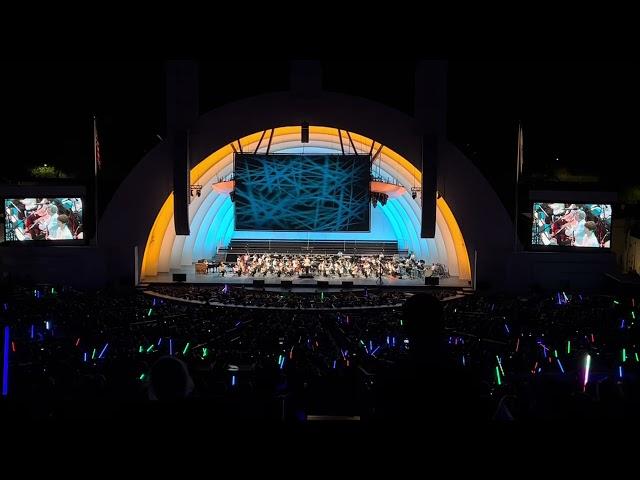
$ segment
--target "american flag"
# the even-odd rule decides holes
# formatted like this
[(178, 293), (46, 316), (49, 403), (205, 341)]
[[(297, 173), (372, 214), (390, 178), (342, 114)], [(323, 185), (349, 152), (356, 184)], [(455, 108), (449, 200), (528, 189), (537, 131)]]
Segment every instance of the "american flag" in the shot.
[(100, 155), (100, 151), (98, 135), (97, 130), (96, 119), (94, 115), (94, 151), (95, 169), (96, 175), (98, 171), (102, 167)]

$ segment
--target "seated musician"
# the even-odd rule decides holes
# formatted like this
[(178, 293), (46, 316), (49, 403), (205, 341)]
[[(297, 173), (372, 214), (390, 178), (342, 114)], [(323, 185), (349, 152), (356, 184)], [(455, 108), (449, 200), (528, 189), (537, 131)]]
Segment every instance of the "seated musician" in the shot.
[(58, 224), (55, 237), (49, 237), (55, 240), (70, 240), (74, 238), (71, 232), (68, 227), (69, 221), (69, 217), (63, 214), (58, 216), (57, 220)]
[(581, 247), (593, 247), (597, 248), (601, 246), (595, 234), (596, 228), (596, 223), (592, 221), (585, 222), (585, 233), (582, 238), (580, 243), (576, 243), (575, 245)]
[(551, 228), (551, 237), (556, 239), (559, 246), (571, 246), (573, 243), (573, 230), (577, 223), (577, 219), (574, 211), (571, 211), (554, 221)]

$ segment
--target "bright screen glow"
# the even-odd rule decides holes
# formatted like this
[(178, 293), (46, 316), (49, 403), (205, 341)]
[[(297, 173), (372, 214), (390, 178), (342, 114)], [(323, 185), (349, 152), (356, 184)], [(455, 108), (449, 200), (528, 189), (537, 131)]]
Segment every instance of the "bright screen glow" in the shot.
[(537, 202), (533, 203), (532, 227), (532, 246), (591, 248), (610, 248), (611, 238), (611, 216), (612, 212), (611, 205), (604, 204), (548, 203)]
[(286, 154), (264, 155), (236, 154), (234, 167), (235, 185), (234, 199), (235, 203), (235, 230), (263, 230), (319, 232), (340, 231), (369, 231), (370, 225), (369, 187), (370, 177), (370, 156), (318, 154)]
[(83, 203), (81, 198), (65, 197), (59, 198), (12, 198), (4, 200), (5, 228), (5, 241), (44, 241), (83, 240)]

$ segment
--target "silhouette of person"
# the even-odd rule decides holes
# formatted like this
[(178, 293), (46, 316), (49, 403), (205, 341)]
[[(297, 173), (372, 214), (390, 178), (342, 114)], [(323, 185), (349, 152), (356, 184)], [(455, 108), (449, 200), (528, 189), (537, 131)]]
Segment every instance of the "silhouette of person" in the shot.
[(474, 382), (470, 374), (447, 359), (442, 339), (444, 328), (442, 304), (434, 297), (428, 294), (419, 293), (408, 299), (403, 310), (405, 331), (409, 340), (407, 357), (380, 376), (376, 398), (375, 416), (380, 419), (404, 422), (411, 425), (426, 423), (436, 424), (441, 422), (452, 423), (467, 422), (487, 419), (481, 402), (479, 385)]
[(194, 384), (185, 363), (179, 359), (170, 356), (166, 356), (159, 359), (153, 366), (150, 373), (149, 399), (153, 400), (168, 401), (175, 401), (187, 398), (192, 392), (194, 388)]

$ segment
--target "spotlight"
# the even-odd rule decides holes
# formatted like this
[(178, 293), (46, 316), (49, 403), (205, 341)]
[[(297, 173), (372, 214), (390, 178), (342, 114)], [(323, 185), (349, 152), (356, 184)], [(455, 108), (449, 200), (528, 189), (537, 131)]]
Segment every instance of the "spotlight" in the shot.
[(413, 191), (412, 190), (411, 195), (412, 199), (416, 199), (417, 197), (417, 192)]

